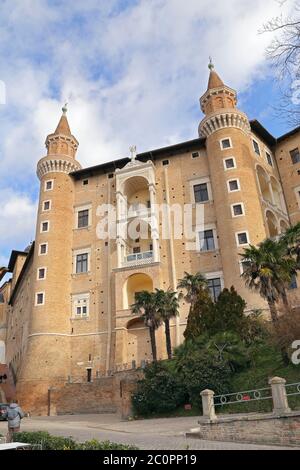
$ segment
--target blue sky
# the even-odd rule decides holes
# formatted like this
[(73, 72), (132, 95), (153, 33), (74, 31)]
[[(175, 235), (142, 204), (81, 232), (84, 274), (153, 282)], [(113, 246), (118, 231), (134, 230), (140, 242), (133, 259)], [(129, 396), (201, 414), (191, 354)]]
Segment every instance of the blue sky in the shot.
[(0, 0), (0, 79), (6, 85), (6, 103), (0, 105), (0, 194), (2, 205), (0, 216), (0, 265), (6, 264), (11, 249), (22, 249), (34, 238), (36, 207), (39, 186), (35, 171), (37, 161), (45, 154), (44, 142), (46, 135), (54, 130), (59, 119), (62, 105), (67, 100), (69, 104), (68, 116), (72, 131), (80, 143), (78, 158), (84, 167), (129, 155), (129, 145), (136, 144), (139, 152), (197, 137), (198, 122), (202, 119), (198, 98), (206, 89), (208, 74), (208, 56), (212, 55), (218, 72), (227, 84), (239, 91), (239, 107), (252, 118), (257, 118), (276, 136), (288, 131), (287, 124), (274, 118), (273, 106), (278, 100), (279, 92), (276, 78), (265, 58), (265, 50), (272, 38), (258, 33), (264, 22), (280, 14), (288, 14), (292, 9), (294, 1), (252, 0), (250, 10), (248, 0), (194, 0), (109, 0), (87, 0), (83, 1), (56, 0)]

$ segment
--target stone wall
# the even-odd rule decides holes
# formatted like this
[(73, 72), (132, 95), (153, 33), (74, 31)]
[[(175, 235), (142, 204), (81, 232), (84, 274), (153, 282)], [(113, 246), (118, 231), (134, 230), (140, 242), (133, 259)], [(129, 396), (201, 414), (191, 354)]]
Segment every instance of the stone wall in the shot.
[(296, 411), (280, 416), (275, 416), (272, 414), (255, 414), (246, 416), (219, 418), (214, 422), (207, 422), (199, 421), (200, 427), (197, 431), (187, 434), (187, 437), (211, 440), (233, 442), (240, 442), (260, 444), (269, 444), (287, 446), (300, 446), (300, 411)]
[(74, 414), (89, 413), (120, 413), (124, 419), (131, 415), (131, 396), (136, 386), (136, 383), (140, 375), (139, 371), (130, 373), (122, 373), (109, 377), (104, 377), (97, 379), (90, 383), (68, 383), (61, 387), (53, 387), (48, 393), (50, 415)]

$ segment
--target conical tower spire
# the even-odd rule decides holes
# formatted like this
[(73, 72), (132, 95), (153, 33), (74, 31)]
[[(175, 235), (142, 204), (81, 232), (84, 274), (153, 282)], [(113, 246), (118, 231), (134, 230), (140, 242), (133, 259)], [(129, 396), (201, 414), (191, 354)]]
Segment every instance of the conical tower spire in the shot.
[(214, 65), (211, 58), (208, 67), (210, 71), (207, 89), (205, 93), (200, 99), (201, 109), (205, 115), (209, 115), (221, 109), (235, 109), (237, 101), (236, 91), (228, 87), (222, 80), (215, 70)]
[(62, 109), (62, 115), (56, 128), (53, 134), (48, 135), (46, 141), (46, 147), (49, 155), (62, 155), (70, 157), (75, 159), (77, 149), (79, 144), (76, 138), (72, 135), (66, 114), (67, 112), (67, 102)]
[(67, 102), (63, 107), (62, 109), (63, 113), (62, 115), (55, 131), (54, 134), (59, 134), (71, 136), (72, 135), (71, 132), (68, 121), (66, 113), (67, 113)]
[(217, 73), (214, 69), (214, 65), (212, 61), (212, 59), (210, 56), (210, 61), (208, 67), (210, 71), (209, 79), (208, 84), (207, 90), (210, 90), (216, 88), (225, 86), (223, 81), (221, 79)]

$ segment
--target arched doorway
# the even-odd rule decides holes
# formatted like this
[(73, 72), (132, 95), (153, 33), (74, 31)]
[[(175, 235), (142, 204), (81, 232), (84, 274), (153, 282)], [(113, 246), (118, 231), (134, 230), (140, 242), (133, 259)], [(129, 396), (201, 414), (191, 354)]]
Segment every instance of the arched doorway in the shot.
[(153, 282), (150, 276), (146, 274), (142, 273), (137, 273), (130, 276), (126, 281), (123, 287), (123, 308), (128, 310), (133, 303), (134, 303), (135, 299), (135, 295), (137, 292), (146, 291), (153, 292)]

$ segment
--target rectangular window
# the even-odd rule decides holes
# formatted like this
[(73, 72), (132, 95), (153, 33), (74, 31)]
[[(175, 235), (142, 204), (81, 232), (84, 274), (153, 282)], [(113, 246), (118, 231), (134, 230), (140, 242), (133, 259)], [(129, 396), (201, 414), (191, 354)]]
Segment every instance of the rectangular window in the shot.
[(36, 306), (44, 305), (45, 297), (45, 295), (42, 291), (41, 293), (37, 293), (36, 296)]
[(78, 228), (88, 227), (89, 223), (89, 211), (87, 208), (86, 210), (82, 210), (78, 211)]
[(209, 290), (211, 295), (212, 299), (216, 302), (221, 292), (222, 288), (221, 284), (221, 280), (220, 278), (216, 278), (214, 279), (210, 279), (207, 281)]
[(196, 203), (203, 202), (207, 202), (209, 199), (208, 191), (208, 187), (207, 183), (200, 183), (202, 184), (198, 184), (194, 185), (194, 199)]
[(92, 382), (92, 370), (93, 369), (89, 368), (85, 370), (87, 370), (87, 382), (90, 383)]
[(291, 151), (290, 152), (291, 159), (293, 164), (296, 164), (300, 162), (300, 155), (299, 150), (300, 149), (296, 148)]
[(53, 189), (53, 180), (49, 180), (45, 182), (45, 191), (49, 191)]
[(46, 268), (38, 268), (38, 280), (42, 280), (46, 278)]
[(140, 253), (140, 247), (134, 247), (133, 249), (133, 253), (136, 253), (134, 254), (139, 253)]
[(242, 275), (251, 265), (251, 262), (246, 260), (245, 260), (241, 262), (240, 263), (240, 269)]
[(266, 151), (266, 156), (268, 164), (271, 166), (273, 166), (273, 161), (271, 155), (267, 152)]
[(230, 148), (232, 148), (232, 146), (231, 139), (229, 138), (225, 138), (227, 139), (222, 139), (220, 143), (221, 147), (222, 150)]
[(49, 211), (51, 206), (51, 202), (49, 199), (48, 201), (44, 201), (43, 204), (43, 211)]
[(76, 255), (76, 273), (84, 273), (88, 272), (88, 253), (82, 253), (84, 254), (80, 254)]
[(41, 232), (48, 232), (49, 230), (49, 222), (47, 221), (43, 222), (41, 224)]
[(80, 294), (73, 296), (72, 300), (73, 304), (73, 316), (76, 318), (84, 318), (89, 316), (89, 294), (87, 293), (85, 294)]
[(236, 217), (244, 215), (244, 208), (242, 203), (236, 203), (238, 204), (234, 204), (231, 206), (232, 214), (233, 217)]
[(260, 156), (260, 150), (258, 142), (257, 143), (254, 139), (252, 142), (253, 142), (253, 147), (256, 154)]
[(215, 246), (213, 230), (205, 230), (199, 233), (200, 247), (200, 251), (211, 251), (215, 250)]
[(236, 234), (237, 244), (240, 245), (244, 245), (248, 244), (248, 236), (247, 232), (240, 232)]
[(42, 244), (40, 244), (39, 249), (39, 254), (42, 255), (43, 255), (47, 254), (48, 248), (48, 244), (46, 243)]
[(198, 158), (200, 155), (200, 153), (198, 152), (193, 152), (192, 155), (193, 160), (194, 158)]
[(231, 158), (228, 158), (224, 159), (224, 166), (225, 170), (229, 170), (237, 167), (236, 166), (235, 160), (232, 156)]
[(88, 179), (84, 179), (82, 182), (82, 185), (88, 185), (89, 184), (89, 180)]
[(231, 192), (235, 192), (240, 190), (239, 180), (237, 179), (233, 179), (235, 180), (231, 180), (227, 182), (228, 186), (228, 191)]
[(169, 160), (163, 160), (162, 163), (163, 166), (169, 165)]

